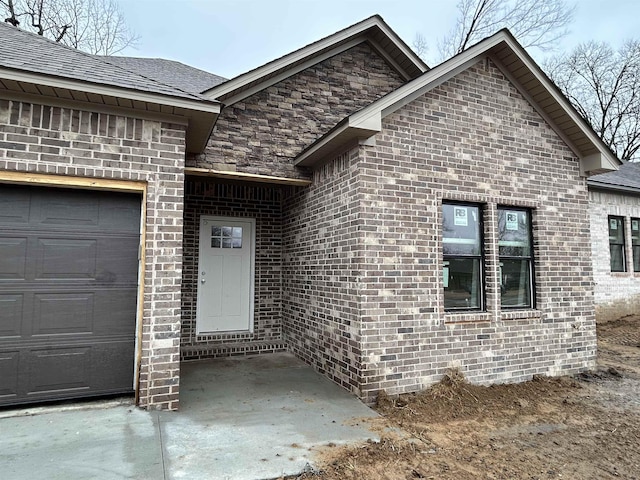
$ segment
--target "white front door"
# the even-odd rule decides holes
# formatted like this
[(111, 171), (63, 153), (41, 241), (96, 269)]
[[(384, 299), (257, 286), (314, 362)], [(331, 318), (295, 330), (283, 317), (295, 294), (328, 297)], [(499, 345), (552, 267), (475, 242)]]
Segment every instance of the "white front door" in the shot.
[(255, 220), (220, 217), (202, 216), (200, 222), (199, 257), (197, 303), (196, 334), (201, 334), (234, 331), (253, 331), (253, 277)]

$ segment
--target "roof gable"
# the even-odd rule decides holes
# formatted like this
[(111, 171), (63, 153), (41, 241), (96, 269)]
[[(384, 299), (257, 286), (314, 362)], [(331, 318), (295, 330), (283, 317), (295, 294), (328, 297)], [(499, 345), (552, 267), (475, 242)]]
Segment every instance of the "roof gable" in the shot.
[(261, 90), (361, 43), (366, 42), (407, 80), (415, 78), (428, 70), (428, 66), (399, 38), (379, 16), (375, 15), (369, 18), (257, 68), (242, 74), (203, 93), (208, 98), (220, 101), (226, 105), (231, 105)]
[(321, 161), (329, 154), (349, 142), (366, 140), (382, 130), (382, 119), (488, 56), (574, 152), (580, 159), (582, 173), (592, 174), (616, 169), (620, 163), (617, 159), (568, 101), (507, 30), (502, 30), (430, 70), (419, 77), (346, 118), (327, 134), (301, 153), (296, 161), (296, 165), (311, 166)]

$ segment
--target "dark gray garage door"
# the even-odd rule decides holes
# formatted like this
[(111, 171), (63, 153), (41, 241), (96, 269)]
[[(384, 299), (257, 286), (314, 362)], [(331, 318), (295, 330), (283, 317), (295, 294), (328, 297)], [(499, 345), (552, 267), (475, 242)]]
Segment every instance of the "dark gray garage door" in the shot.
[(0, 184), (0, 405), (6, 405), (129, 392), (133, 390), (134, 355), (140, 216), (140, 196), (127, 194)]

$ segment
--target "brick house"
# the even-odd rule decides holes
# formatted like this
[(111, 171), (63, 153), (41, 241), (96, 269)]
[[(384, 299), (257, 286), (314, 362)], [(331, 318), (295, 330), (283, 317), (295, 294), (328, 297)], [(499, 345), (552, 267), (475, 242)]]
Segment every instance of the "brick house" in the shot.
[(140, 407), (173, 409), (178, 407), (180, 360), (289, 351), (365, 401), (373, 401), (379, 389), (394, 394), (418, 390), (439, 379), (447, 367), (460, 367), (469, 380), (479, 383), (522, 381), (536, 374), (559, 375), (592, 367), (596, 352), (593, 281), (590, 254), (587, 176), (616, 169), (618, 162), (507, 31), (501, 31), (430, 70), (377, 15), (230, 80), (165, 60), (95, 57), (0, 24), (0, 198), (7, 216), (0, 215), (0, 300), (4, 305), (0, 327), (0, 404), (11, 404), (135, 391)]
[(605, 321), (640, 312), (640, 164), (627, 162), (620, 166), (619, 170), (592, 176), (588, 180), (590, 199), (590, 217), (592, 241), (592, 253), (596, 312), (599, 320)]

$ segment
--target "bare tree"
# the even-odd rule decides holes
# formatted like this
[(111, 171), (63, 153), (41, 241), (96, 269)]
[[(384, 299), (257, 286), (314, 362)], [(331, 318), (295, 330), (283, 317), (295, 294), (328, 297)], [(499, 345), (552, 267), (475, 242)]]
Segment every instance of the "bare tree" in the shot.
[(547, 61), (544, 67), (550, 77), (569, 99), (574, 106), (602, 139), (621, 160), (640, 161), (640, 41), (627, 41), (623, 46), (616, 50), (605, 42), (590, 42), (579, 45), (570, 53), (557, 56)]
[(4, 17), (5, 22), (61, 43), (93, 54), (112, 55), (135, 43), (139, 39), (127, 26), (124, 16), (115, 0), (0, 0), (0, 12)]
[(525, 47), (537, 47), (543, 50), (551, 49), (557, 45), (557, 41), (568, 33), (567, 27), (572, 21), (575, 8), (568, 6), (564, 0), (460, 0), (457, 6), (459, 14), (455, 27), (439, 42), (439, 51), (442, 60), (461, 52), (473, 44), (493, 34), (506, 26)]

